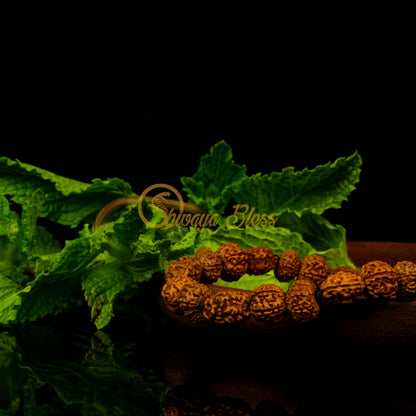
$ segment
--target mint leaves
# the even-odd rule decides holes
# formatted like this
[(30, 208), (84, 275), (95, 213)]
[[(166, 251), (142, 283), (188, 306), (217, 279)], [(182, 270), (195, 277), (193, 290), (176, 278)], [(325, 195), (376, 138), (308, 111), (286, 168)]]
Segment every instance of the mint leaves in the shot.
[(119, 197), (131, 195), (132, 191), (130, 185), (118, 178), (104, 180), (96, 179), (90, 184), (85, 183), (63, 177), (50, 172), (28, 164), (2, 157), (0, 161), (0, 194), (9, 195), (14, 202), (21, 205), (37, 191), (42, 191), (45, 197), (39, 215), (61, 224), (76, 227), (83, 221), (91, 221), (93, 215), (110, 201)]
[(227, 204), (232, 200), (239, 204), (247, 204), (262, 213), (279, 215), (286, 212), (322, 214), (326, 210), (330, 208), (339, 208), (359, 181), (361, 161), (361, 157), (357, 152), (346, 158), (340, 158), (333, 162), (318, 166), (314, 169), (305, 169), (296, 172), (293, 167), (286, 168), (281, 171), (263, 175), (259, 173), (251, 176), (246, 175), (245, 165), (239, 166), (232, 161), (232, 149), (223, 141), (216, 144), (211, 150), (210, 154), (201, 158), (201, 163), (196, 173), (191, 177), (185, 177), (181, 178), (186, 193), (191, 201), (200, 206), (207, 209), (212, 213), (217, 212), (222, 214)]
[[(107, 203), (117, 197), (132, 195), (131, 187), (120, 179), (94, 180), (91, 185), (65, 178), (27, 164), (0, 157), (0, 324), (21, 323), (38, 319), (52, 313), (56, 313), (69, 306), (70, 302), (74, 301), (74, 295), (80, 291), (82, 284), (96, 258), (105, 251), (103, 247), (106, 238), (99, 240), (98, 236), (86, 235), (67, 242), (63, 248), (45, 228), (37, 225), (38, 217), (45, 217), (58, 223), (75, 227), (82, 221), (92, 221), (99, 210)], [(22, 206), (21, 217), (9, 207), (12, 201)], [(100, 230), (102, 235), (106, 233)]]
[(185, 177), (181, 178), (186, 194), (191, 201), (202, 208), (206, 209), (211, 213), (223, 213), (225, 207), (230, 200), (234, 196), (234, 191), (246, 177), (246, 167), (237, 165), (233, 162), (231, 149), (223, 140), (211, 148), (210, 154), (200, 158), (200, 165), (197, 171), (191, 178)]
[[(259, 245), (270, 247), (277, 255), (289, 248), (297, 250), (302, 258), (309, 254), (322, 254), (332, 268), (342, 265), (353, 266), (346, 251), (346, 230), (341, 226), (332, 224), (322, 216), (327, 209), (340, 207), (359, 180), (361, 159), (358, 153), (314, 168), (296, 171), (291, 167), (267, 174), (247, 175), (245, 166), (234, 163), (230, 146), (222, 141), (213, 146), (209, 154), (201, 157), (199, 168), (193, 176), (181, 178), (187, 199), (211, 213), (223, 215), (223, 220), (216, 229), (205, 229), (200, 232), (194, 227), (173, 226), (167, 229), (155, 229), (142, 222), (134, 204), (114, 213), (98, 229), (92, 226), (95, 216), (108, 203), (118, 198), (128, 198), (134, 201), (136, 196), (128, 183), (119, 178), (99, 179), (86, 183), (63, 177), (34, 166), (4, 157), (0, 158), (0, 324), (22, 323), (39, 319), (83, 303), (90, 307), (92, 321), (99, 330), (109, 324), (121, 302), (143, 288), (156, 274), (164, 271), (170, 261), (185, 255), (193, 255), (200, 246), (215, 249), (223, 243), (235, 242), (245, 249)], [(255, 226), (255, 221), (241, 223), (239, 228), (228, 228), (224, 216), (227, 208), (236, 204), (245, 205), (257, 213), (278, 220)], [(73, 228), (80, 227), (79, 237), (65, 242), (63, 248), (45, 227), (38, 225), (39, 217)], [(278, 283), (272, 273), (254, 279), (246, 275), (236, 283), (218, 282), (221, 284), (253, 289), (260, 284), (269, 282)], [(146, 218), (159, 222), (161, 214), (145, 201)], [(286, 290), (290, 284), (282, 284)]]
[[(247, 208), (238, 212), (248, 212), (252, 210), (260, 214), (274, 215), (278, 217), (274, 227), (256, 227), (244, 226), (236, 230), (220, 229), (213, 233), (208, 230), (201, 235), (202, 245), (209, 246), (214, 249), (222, 243), (235, 242), (245, 248), (261, 245), (269, 246), (277, 255), (289, 248), (299, 251), (301, 258), (309, 254), (319, 254), (324, 256), (332, 268), (342, 265), (354, 266), (348, 257), (346, 246), (346, 230), (341, 226), (332, 224), (321, 215), (329, 208), (340, 208), (359, 180), (362, 160), (357, 152), (348, 157), (344, 157), (312, 169), (297, 171), (292, 167), (285, 168), (280, 172), (247, 176), (245, 165), (239, 166), (232, 161), (232, 149), (223, 141), (216, 144), (211, 150), (210, 154), (203, 157), (197, 172), (191, 177), (181, 178), (185, 191), (192, 202), (199, 204), (210, 212), (223, 214), (228, 204), (243, 205)], [(219, 284), (253, 289), (261, 282), (243, 278), (236, 283), (219, 282)]]

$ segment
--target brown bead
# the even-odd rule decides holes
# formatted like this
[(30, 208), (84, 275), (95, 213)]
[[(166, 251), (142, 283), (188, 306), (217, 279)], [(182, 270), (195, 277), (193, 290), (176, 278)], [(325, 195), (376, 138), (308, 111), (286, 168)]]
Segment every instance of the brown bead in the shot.
[(207, 321), (218, 324), (228, 324), (241, 323), (249, 317), (249, 311), (250, 295), (247, 293), (227, 291), (220, 291), (210, 296), (205, 300), (203, 312), (204, 317)]
[(227, 243), (217, 248), (216, 253), (222, 261), (223, 269), (222, 273), (221, 278), (226, 281), (236, 281), (243, 276), (247, 272), (248, 262), (248, 256), (244, 250), (234, 243)]
[(191, 257), (187, 256), (179, 257), (179, 260), (175, 260), (170, 263), (166, 269), (165, 274), (166, 280), (170, 279), (174, 277), (190, 277), (196, 281), (200, 281), (202, 273), (202, 266)]
[(344, 268), (338, 268), (338, 271), (333, 271), (323, 282), (320, 287), (322, 294), (322, 300), (324, 303), (337, 305), (340, 304), (349, 304), (356, 300), (363, 295), (365, 285), (360, 275), (352, 269), (351, 270)]
[(192, 284), (184, 284), (179, 294), (179, 311), (191, 321), (196, 323), (204, 320), (203, 318), (201, 305), (204, 300), (209, 296), (210, 292), (209, 288), (203, 284), (193, 282)]
[(292, 249), (288, 249), (282, 253), (277, 266), (275, 269), (275, 275), (277, 279), (281, 282), (288, 282), (294, 279), (298, 274), (301, 264), (301, 262), (298, 253)]
[(371, 261), (364, 265), (361, 270), (361, 277), (363, 278), (365, 285), (365, 291), (366, 295), (372, 298), (392, 299), (396, 297), (396, 292), (398, 288), (398, 282), (397, 275), (393, 267), (391, 267), (388, 263), (381, 261)]
[(174, 277), (167, 280), (163, 287), (161, 292), (162, 298), (166, 305), (174, 311), (180, 313), (180, 293), (184, 285), (188, 284), (192, 285), (194, 284), (199, 284), (189, 277)]
[(279, 257), (275, 256), (270, 248), (257, 246), (259, 247), (253, 247), (246, 250), (246, 253), (248, 257), (248, 264), (247, 273), (251, 275), (261, 275), (265, 274), (271, 270), (275, 268), (278, 258)]
[(202, 266), (202, 274), (201, 281), (208, 282), (214, 282), (218, 280), (221, 276), (222, 270), (223, 269), (222, 262), (218, 255), (211, 250), (203, 247), (196, 251), (194, 256), (194, 260)]
[(316, 301), (315, 297), (316, 285), (309, 279), (305, 278), (300, 280), (296, 280), (290, 287), (288, 292), (286, 295), (286, 300), (287, 308), (295, 321), (302, 322), (307, 322), (317, 318), (319, 314), (320, 308)]
[(342, 271), (345, 272), (353, 273), (357, 275), (360, 275), (360, 273), (354, 269), (350, 267), (346, 266), (340, 266), (334, 269), (330, 270), (329, 275)]
[(255, 289), (254, 294), (251, 299), (250, 307), (250, 311), (255, 320), (262, 322), (271, 323), (279, 321), (286, 309), (285, 294), (284, 290), (279, 286), (272, 284), (264, 284), (259, 286)]
[(298, 280), (307, 278), (310, 279), (319, 287), (324, 280), (329, 274), (329, 266), (326, 261), (324, 257), (317, 255), (307, 255), (302, 261), (298, 276)]
[(408, 300), (416, 298), (416, 264), (412, 262), (408, 261), (400, 261), (394, 266), (398, 279), (398, 296), (403, 299)]

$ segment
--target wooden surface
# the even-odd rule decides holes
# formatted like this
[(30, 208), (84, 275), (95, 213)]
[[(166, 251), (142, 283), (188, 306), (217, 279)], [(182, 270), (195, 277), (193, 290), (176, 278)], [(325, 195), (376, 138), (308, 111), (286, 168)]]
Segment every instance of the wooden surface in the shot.
[(358, 241), (347, 242), (348, 255), (357, 266), (361, 266), (368, 261), (377, 260), (383, 260), (394, 266), (396, 262), (404, 260), (416, 262), (416, 243), (392, 242), (380, 242)]
[[(306, 324), (284, 325), (279, 330), (269, 332), (235, 329), (196, 330), (173, 322), (162, 343), (160, 352), (163, 371), (169, 385), (203, 386), (219, 397), (226, 395), (243, 400), (253, 407), (266, 399), (280, 404), (291, 414), (303, 407), (314, 409), (311, 415), (375, 414), (380, 415), (416, 415), (416, 301), (409, 302), (397, 301), (379, 302), (364, 300), (356, 304), (333, 308), (322, 308), (320, 316), (316, 321)], [(358, 267), (374, 259), (386, 261), (392, 265), (401, 260), (416, 261), (416, 243), (348, 242), (349, 255)]]

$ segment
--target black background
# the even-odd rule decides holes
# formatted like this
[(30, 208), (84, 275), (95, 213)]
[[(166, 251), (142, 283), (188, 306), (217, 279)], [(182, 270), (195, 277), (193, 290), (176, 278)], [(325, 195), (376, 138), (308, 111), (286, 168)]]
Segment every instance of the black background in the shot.
[(141, 112), (135, 100), (128, 100), (126, 91), (109, 94), (97, 86), (89, 88), (85, 79), (81, 86), (75, 83), (59, 84), (55, 90), (49, 84), (47, 89), (31, 84), (19, 89), (4, 113), (2, 141), (0, 154), (39, 166), (65, 176), (88, 182), (95, 178), (120, 177), (129, 182), (137, 194), (153, 183), (166, 183), (181, 188), (180, 177), (192, 175), (198, 167), (200, 156), (208, 153), (211, 146), (221, 139), (232, 145), (235, 163), (246, 165), (248, 174), (266, 173), (292, 165), (298, 169), (309, 168), (332, 161), (341, 156), (347, 156), (358, 150), (363, 159), (361, 179), (356, 189), (340, 209), (326, 211), (325, 217), (346, 227), (348, 240), (385, 241), (415, 241), (414, 132), (410, 104), (405, 92), (379, 89), (351, 88), (316, 89), (312, 91), (289, 89), (264, 104), (256, 100), (250, 105), (219, 105), (199, 107), (190, 103), (186, 105), (172, 105), (164, 110)]

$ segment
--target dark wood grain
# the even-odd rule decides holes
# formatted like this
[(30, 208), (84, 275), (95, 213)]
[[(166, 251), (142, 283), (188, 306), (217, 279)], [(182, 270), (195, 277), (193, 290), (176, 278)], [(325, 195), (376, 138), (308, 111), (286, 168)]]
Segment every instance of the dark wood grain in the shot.
[(364, 263), (375, 260), (380, 260), (385, 261), (393, 266), (396, 262), (404, 260), (416, 262), (416, 243), (394, 242), (382, 242), (360, 241), (347, 242), (347, 247), (348, 253), (353, 262), (358, 266), (362, 266)]

